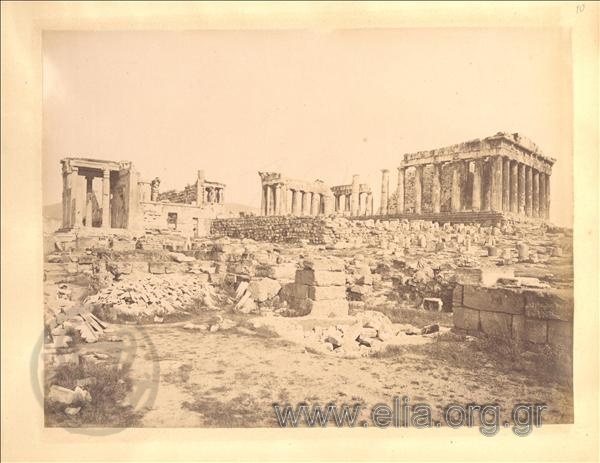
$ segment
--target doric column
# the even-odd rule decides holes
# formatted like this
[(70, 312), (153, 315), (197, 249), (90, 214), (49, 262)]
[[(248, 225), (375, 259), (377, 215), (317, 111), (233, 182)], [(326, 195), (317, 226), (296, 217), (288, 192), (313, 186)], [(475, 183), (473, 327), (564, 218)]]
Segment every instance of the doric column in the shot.
[(85, 219), (85, 227), (92, 227), (93, 213), (93, 200), (92, 202), (93, 194), (93, 176), (86, 176), (86, 188)]
[(320, 200), (320, 194), (313, 191), (312, 196), (310, 211), (310, 215), (312, 216), (316, 216), (319, 214)]
[(404, 213), (405, 209), (405, 173), (406, 169), (403, 165), (398, 168), (397, 190), (396, 193), (397, 198), (396, 209), (396, 213), (400, 214)]
[(457, 163), (453, 163), (451, 166), (451, 202), (450, 208), (452, 212), (456, 212), (461, 210), (461, 194), (459, 180), (459, 166)]
[(510, 212), (514, 213), (518, 213), (518, 165), (517, 161), (511, 161), (510, 164)]
[(302, 215), (305, 216), (310, 215), (311, 202), (311, 198), (312, 194), (309, 192), (303, 192), (302, 205)]
[(542, 173), (539, 176), (539, 217), (545, 219), (548, 217), (547, 212), (546, 185), (546, 174)]
[(380, 215), (388, 215), (388, 208), (389, 186), (389, 170), (383, 168), (382, 173), (381, 195), (380, 210)]
[(297, 190), (293, 189), (291, 192), (292, 203), (291, 208), (291, 214), (295, 216), (300, 214), (299, 213), (299, 204), (298, 199), (299, 195)]
[(531, 166), (525, 165), (525, 175), (526, 179), (525, 186), (525, 212), (527, 216), (532, 216), (533, 206), (533, 177), (532, 170)]
[(518, 169), (518, 213), (525, 216), (525, 196), (526, 196), (525, 192), (526, 182), (525, 165), (519, 162)]
[(374, 198), (372, 194), (373, 193), (369, 193), (369, 215), (373, 215), (374, 213)]
[(353, 175), (352, 179), (351, 202), (351, 216), (358, 216), (360, 208), (359, 202), (360, 186), (359, 175)]
[(266, 190), (266, 215), (268, 216), (273, 215), (273, 192), (272, 185), (267, 185), (265, 186)]
[(225, 202), (224, 193), (224, 188), (220, 188), (220, 193), (219, 197), (220, 199), (220, 203), (224, 203)]
[(507, 156), (503, 158), (502, 177), (502, 210), (506, 212), (510, 211), (510, 160)]
[(282, 214), (282, 191), (281, 184), (278, 184), (273, 187), (275, 187), (274, 196), (274, 215), (278, 216)]
[(493, 156), (490, 160), (491, 173), (490, 178), (491, 200), (491, 211), (502, 211), (502, 158), (498, 156)]
[(540, 184), (539, 182), (540, 178), (540, 174), (537, 170), (533, 169), (532, 174), (532, 211), (530, 215), (534, 217), (540, 217)]
[(203, 194), (205, 178), (205, 174), (203, 170), (198, 170), (197, 172), (196, 195), (196, 205), (198, 206), (202, 206), (203, 204)]
[(432, 165), (433, 170), (432, 177), (432, 188), (431, 193), (432, 209), (433, 213), (440, 213), (441, 209), (441, 192), (440, 171), (440, 167), (437, 163)]
[(544, 175), (545, 181), (545, 190), (544, 194), (545, 198), (545, 214), (544, 218), (549, 220), (550, 212), (550, 203), (551, 205), (550, 198), (550, 174), (545, 173), (541, 173)]
[(346, 195), (345, 198), (345, 209), (346, 215), (350, 215), (351, 213), (351, 195)]
[(261, 215), (265, 216), (266, 215), (266, 192), (265, 185), (261, 185)]
[(415, 179), (414, 186), (415, 190), (414, 193), (415, 201), (414, 210), (415, 214), (421, 214), (422, 210), (422, 188), (423, 170), (423, 166), (417, 165), (415, 171)]
[(110, 170), (106, 168), (103, 172), (102, 198), (102, 228), (111, 228), (110, 217)]
[(478, 159), (473, 162), (473, 175), (472, 192), (471, 205), (473, 211), (481, 211), (481, 163)]

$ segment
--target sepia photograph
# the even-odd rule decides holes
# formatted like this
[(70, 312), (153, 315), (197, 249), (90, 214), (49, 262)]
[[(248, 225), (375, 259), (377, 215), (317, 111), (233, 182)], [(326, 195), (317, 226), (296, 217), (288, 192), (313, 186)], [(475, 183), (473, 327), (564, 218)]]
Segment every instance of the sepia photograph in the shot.
[[(577, 268), (575, 188), (576, 126), (573, 33), (569, 27), (429, 25), (338, 26), (316, 23), (299, 27), (100, 27), (84, 28), (50, 26), (39, 31), (39, 176), (32, 181), (41, 194), (39, 249), (40, 269), (28, 278), (41, 300), (30, 310), (37, 343), (26, 350), (31, 387), (40, 408), (42, 432), (60, 431), (92, 441), (142, 429), (244, 430), (352, 428), (356, 440), (370, 428), (438, 433), (459, 429), (486, 444), (498, 434), (520, 443), (549, 428), (576, 423), (575, 343), (581, 341), (574, 320), (592, 310), (597, 331), (597, 298), (584, 305), (575, 296)], [(573, 14), (597, 14), (597, 4), (573, 4)], [(597, 356), (598, 338), (584, 341)], [(597, 227), (589, 237), (597, 252)], [(528, 3), (511, 6), (515, 12), (527, 10)], [(590, 365), (597, 384), (597, 363)]]

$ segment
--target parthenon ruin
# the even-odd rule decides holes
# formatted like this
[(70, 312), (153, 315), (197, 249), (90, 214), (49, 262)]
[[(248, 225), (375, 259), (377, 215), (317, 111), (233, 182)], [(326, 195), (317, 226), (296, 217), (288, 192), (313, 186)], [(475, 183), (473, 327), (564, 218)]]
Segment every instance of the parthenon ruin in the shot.
[(516, 133), (512, 134), (500, 132), (493, 136), (429, 151), (405, 154), (398, 169), (395, 211), (388, 208), (389, 172), (384, 169), (382, 177), (381, 215), (395, 214), (450, 213), (465, 211), (477, 212), (484, 211), (500, 212), (509, 215), (547, 219), (550, 205), (550, 176), (555, 159), (544, 156), (532, 141)]
[(530, 140), (517, 133), (500, 132), (495, 135), (442, 148), (403, 155), (398, 169), (397, 184), (392, 202), (390, 186), (390, 170), (382, 169), (380, 208), (375, 212), (373, 205), (373, 195), (369, 185), (359, 183), (359, 175), (354, 175), (351, 184), (328, 187), (321, 181), (309, 182), (288, 179), (279, 173), (259, 173), (262, 183), (262, 215), (308, 215), (333, 214), (353, 217), (376, 216), (398, 216), (404, 218), (422, 218), (426, 216), (428, 220), (446, 221), (459, 216), (461, 220), (478, 220), (480, 213), (491, 213), (497, 216), (510, 216), (545, 220), (549, 218), (550, 198), (550, 176), (555, 160), (542, 154), (539, 148)]

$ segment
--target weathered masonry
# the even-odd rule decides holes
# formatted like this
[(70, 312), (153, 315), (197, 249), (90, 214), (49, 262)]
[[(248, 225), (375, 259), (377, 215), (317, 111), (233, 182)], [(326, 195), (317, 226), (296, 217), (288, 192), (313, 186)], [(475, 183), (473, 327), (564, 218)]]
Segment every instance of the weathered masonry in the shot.
[(329, 215), (332, 211), (333, 197), (330, 189), (320, 180), (309, 182), (287, 178), (280, 173), (270, 172), (259, 172), (262, 184), (261, 214), (267, 216), (291, 215), (300, 216), (306, 216)]
[(160, 193), (160, 179), (156, 178), (150, 182), (140, 180), (140, 176), (130, 161), (119, 162), (82, 158), (66, 158), (61, 161), (63, 176), (63, 230), (91, 231), (124, 230), (142, 233), (146, 230), (168, 230), (191, 236), (200, 236), (208, 233), (210, 228), (209, 219), (224, 216), (224, 196), (225, 184), (206, 180), (204, 171), (198, 170), (195, 183), (185, 186), (183, 190), (172, 190)]
[(433, 150), (404, 155), (398, 170), (395, 208), (388, 207), (389, 189), (389, 170), (383, 170), (380, 215), (407, 214), (482, 212), (497, 212), (507, 216), (517, 216), (538, 219), (548, 219), (550, 204), (550, 177), (555, 159), (544, 156), (533, 142), (517, 133), (512, 134), (500, 132), (493, 136)]
[(373, 198), (371, 188), (366, 184), (360, 184), (358, 175), (353, 176), (352, 184), (335, 186), (331, 188), (334, 198), (334, 209), (337, 214), (355, 216), (373, 215)]

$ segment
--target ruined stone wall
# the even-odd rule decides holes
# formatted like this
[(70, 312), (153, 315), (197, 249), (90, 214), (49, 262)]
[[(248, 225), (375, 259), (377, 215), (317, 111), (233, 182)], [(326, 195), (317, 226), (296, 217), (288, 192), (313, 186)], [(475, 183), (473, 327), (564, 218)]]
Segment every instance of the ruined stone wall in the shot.
[[(210, 228), (210, 218), (217, 216), (219, 210), (221, 209), (219, 205), (208, 205), (203, 207), (199, 207), (185, 204), (153, 202), (142, 202), (140, 205), (142, 210), (144, 226), (145, 229), (172, 230), (179, 230), (183, 235), (190, 236), (208, 236)], [(176, 224), (169, 223), (169, 214), (176, 214)], [(195, 230), (197, 227), (197, 234)]]
[(328, 226), (328, 219), (319, 217), (304, 217), (270, 216), (268, 217), (254, 217), (223, 219), (217, 219), (212, 222), (211, 231), (212, 236), (226, 236), (234, 238), (249, 238), (259, 241), (284, 242), (296, 242), (307, 239), (310, 244), (323, 244), (331, 242), (333, 238), (333, 232)]
[(483, 333), (489, 336), (538, 344), (547, 344), (567, 350), (571, 350), (573, 337), (573, 316), (574, 304), (571, 290), (527, 290), (497, 287), (485, 287), (474, 285), (457, 285), (453, 296), (454, 326), (471, 334)]
[(163, 192), (159, 192), (157, 200), (160, 201), (165, 201), (174, 203), (187, 204), (195, 204), (197, 197), (197, 189), (195, 184), (193, 185), (188, 185), (182, 190), (170, 190)]

